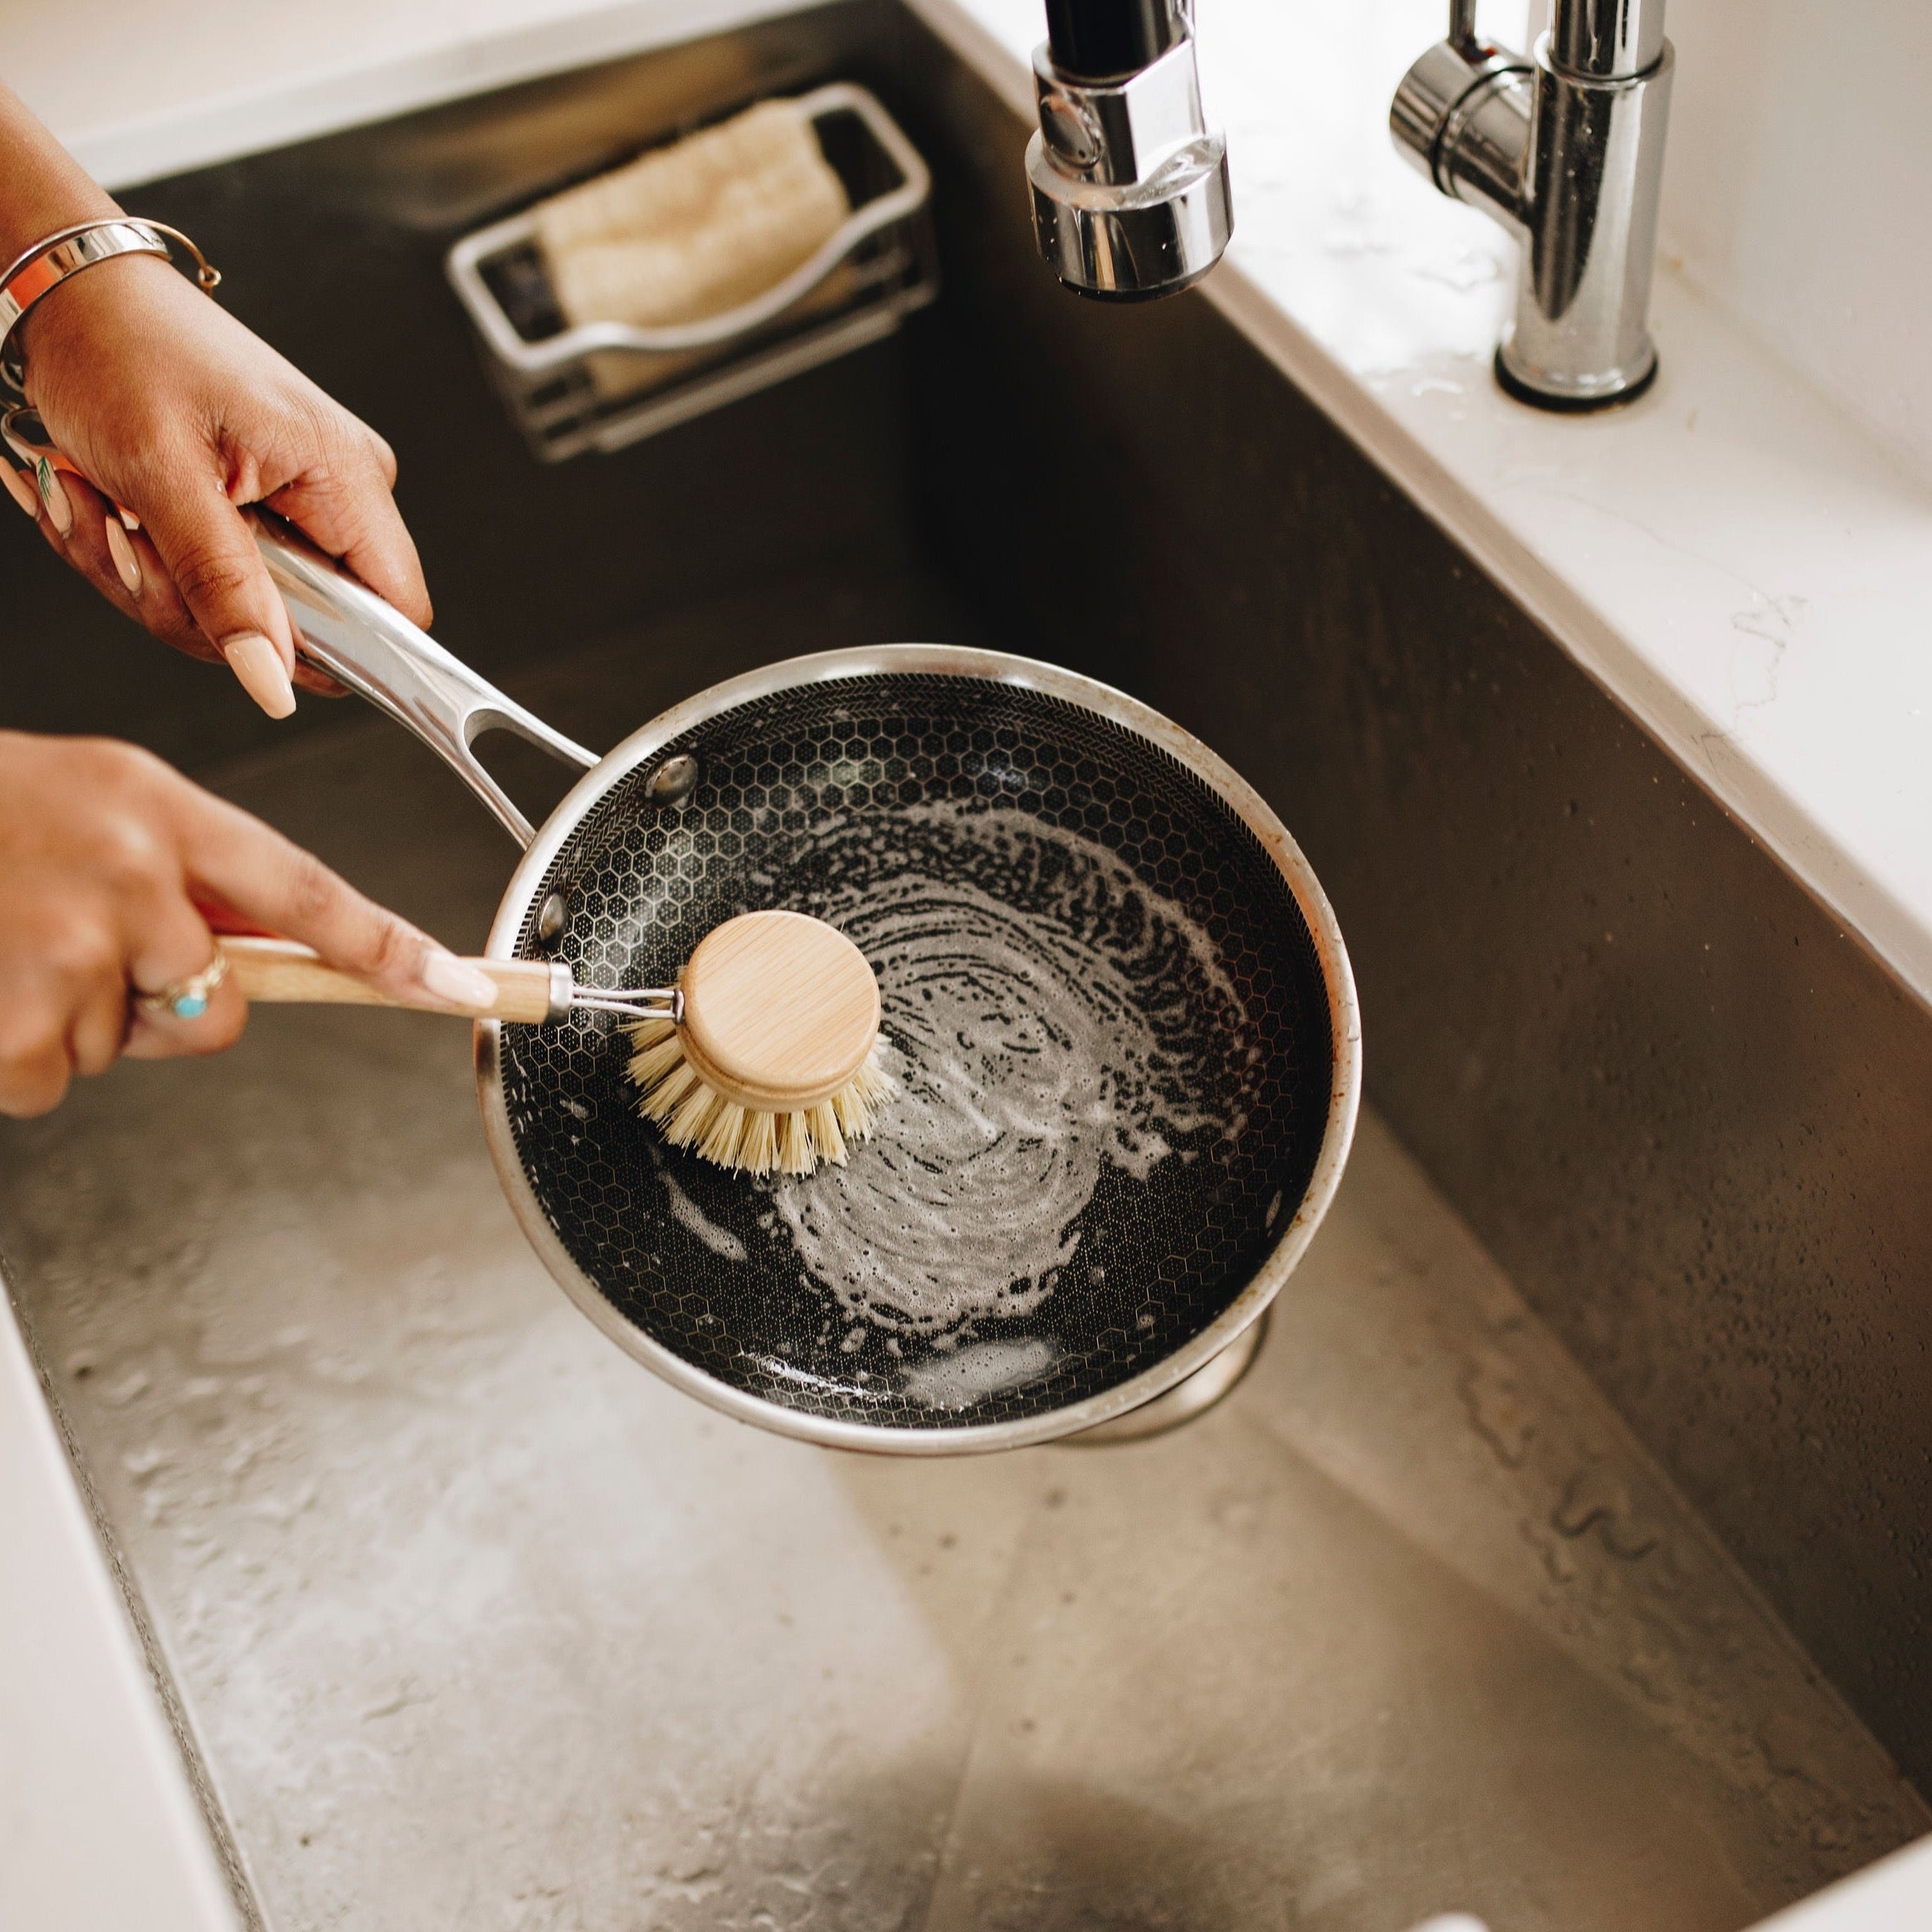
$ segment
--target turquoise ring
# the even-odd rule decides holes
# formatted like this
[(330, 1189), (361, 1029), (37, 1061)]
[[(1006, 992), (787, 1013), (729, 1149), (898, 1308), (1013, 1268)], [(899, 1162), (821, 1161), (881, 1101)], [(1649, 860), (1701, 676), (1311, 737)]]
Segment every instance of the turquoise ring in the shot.
[(139, 993), (139, 1004), (149, 1013), (165, 1014), (179, 1020), (190, 1021), (202, 1017), (207, 1012), (214, 993), (227, 976), (229, 963), (227, 954), (217, 948), (213, 960), (198, 973), (171, 983), (156, 992)]

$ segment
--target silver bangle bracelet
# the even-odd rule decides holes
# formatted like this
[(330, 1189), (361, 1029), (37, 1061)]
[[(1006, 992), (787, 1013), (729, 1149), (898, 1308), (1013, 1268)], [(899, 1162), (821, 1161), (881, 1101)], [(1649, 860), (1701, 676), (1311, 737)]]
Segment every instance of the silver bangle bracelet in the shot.
[(41, 240), (17, 257), (0, 277), (0, 380), (24, 394), (25, 369), (10, 340), (20, 321), (37, 301), (65, 279), (100, 262), (128, 254), (149, 254), (172, 261), (171, 240), (193, 256), (198, 285), (211, 295), (222, 278), (192, 240), (168, 225), (142, 218), (116, 217), (75, 224)]

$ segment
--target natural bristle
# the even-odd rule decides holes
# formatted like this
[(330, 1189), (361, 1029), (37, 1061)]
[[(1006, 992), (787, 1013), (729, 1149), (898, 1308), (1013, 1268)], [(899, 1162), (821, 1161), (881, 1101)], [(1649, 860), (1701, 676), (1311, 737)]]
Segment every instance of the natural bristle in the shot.
[(882, 1066), (878, 1041), (856, 1073), (838, 1093), (807, 1108), (778, 1113), (755, 1110), (728, 1100), (705, 1085), (685, 1056), (680, 1029), (667, 1019), (639, 1020), (627, 1029), (634, 1049), (627, 1071), (640, 1090), (639, 1113), (661, 1129), (672, 1146), (692, 1148), (700, 1157), (730, 1169), (761, 1176), (777, 1172), (803, 1178), (825, 1162), (844, 1165), (850, 1145), (870, 1135), (879, 1110), (893, 1091), (893, 1082)]
[(810, 1175), (822, 1161), (844, 1164), (850, 1144), (865, 1138), (893, 1085), (880, 1063), (880, 1000), (873, 970), (856, 946), (834, 927), (803, 914), (775, 910), (743, 914), (713, 929), (695, 949), (680, 978), (679, 1018), (641, 1019), (628, 1028), (633, 1050), (627, 1072), (640, 1090), (639, 1110), (670, 1141), (723, 1167), (755, 1174)]

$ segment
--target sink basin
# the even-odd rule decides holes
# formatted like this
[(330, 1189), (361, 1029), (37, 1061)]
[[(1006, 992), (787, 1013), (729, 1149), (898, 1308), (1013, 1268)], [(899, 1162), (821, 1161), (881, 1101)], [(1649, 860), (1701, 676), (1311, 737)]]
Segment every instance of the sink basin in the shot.
[[(1142, 1446), (1049, 1450), (914, 1468), (790, 1444), (716, 1417), (637, 1368), (556, 1292), (503, 1203), (475, 1120), (466, 1028), (417, 1016), (266, 1009), (222, 1061), (125, 1066), (44, 1122), (12, 1130), (1, 1216), (14, 1281), (129, 1560), (267, 1923), (275, 1927), (1154, 1926), (1395, 1928), (1451, 1905), (1506, 1928), (1736, 1928), (1920, 1829), (1918, 1805), (1383, 1125), (1369, 1120), (1329, 1224), (1281, 1302), (1261, 1361), (1220, 1409)], [(457, 937), (488, 920), (508, 859), (504, 841), (464, 793), (386, 724), (351, 720), (225, 786), (377, 892)], [(615, 703), (639, 715), (672, 669), (646, 637), (548, 666), (529, 681), (548, 716)], [(771, 614), (739, 604), (720, 627), (755, 634)]]
[[(221, 1061), (121, 1066), (43, 1121), (4, 1128), (0, 1223), (8, 1281), (100, 1499), (250, 1915), (267, 1928), (628, 1932), (636, 1928), (1183, 1928), (1389, 1932), (1453, 1908), (1510, 1932), (1730, 1932), (1928, 1829), (1925, 1807), (1631, 1425), (1373, 1107), (1339, 1198), (1245, 1380), (1212, 1411), (1159, 1439), (911, 1466), (809, 1448), (734, 1424), (661, 1385), (603, 1339), (552, 1286), (500, 1196), (475, 1115), (467, 1031), (420, 1015), (266, 1009)], [(971, 84), (899, 16), (859, 5), (164, 183), (146, 201), (208, 244), (245, 314), (396, 442), (447, 642), (564, 730), (602, 748), (678, 697), (779, 656), (918, 637), (1032, 651), (1154, 693), (1199, 675), (1188, 635), (1013, 618), (1002, 547), (975, 544), (941, 438), (944, 335), (908, 334), (617, 456), (539, 471), (500, 414), (437, 274), (449, 234), (555, 173), (603, 129), (855, 70), (940, 148), (944, 100)], [(140, 641), (108, 637), (120, 697), (71, 675), (22, 688), (20, 723), (120, 720), (455, 945), (480, 944), (513, 860), (501, 834), (429, 754), (366, 713), (312, 702), (282, 734)], [(82, 591), (38, 572), (31, 634), (83, 634), (100, 622)], [(973, 170), (1012, 163), (998, 149), (942, 154), (940, 225)], [(1003, 295), (950, 256), (955, 323)], [(501, 769), (531, 804), (554, 779), (508, 751)], [(1124, 319), (1129, 361), (1167, 324)]]

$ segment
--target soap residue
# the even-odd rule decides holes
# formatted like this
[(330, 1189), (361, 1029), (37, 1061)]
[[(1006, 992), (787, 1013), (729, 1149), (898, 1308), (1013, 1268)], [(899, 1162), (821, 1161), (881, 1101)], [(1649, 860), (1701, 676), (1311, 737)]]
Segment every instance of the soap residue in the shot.
[(987, 1398), (1035, 1382), (1057, 1365), (1061, 1352), (1051, 1339), (1037, 1336), (1026, 1339), (979, 1341), (947, 1354), (937, 1355), (905, 1374), (904, 1393), (929, 1408), (942, 1410), (966, 1410)]
[(673, 1219), (696, 1237), (705, 1247), (724, 1260), (741, 1263), (748, 1259), (746, 1247), (737, 1237), (710, 1219), (659, 1162), (659, 1177), (666, 1190), (670, 1212)]
[(773, 1199), (806, 1270), (852, 1314), (879, 1327), (930, 1337), (942, 1349), (973, 1322), (1030, 1313), (1052, 1293), (1081, 1238), (1075, 1226), (1110, 1164), (1143, 1180), (1164, 1160), (1194, 1157), (1203, 1140), (1241, 1134), (1254, 1055), (1245, 1009), (1205, 930), (1097, 843), (1018, 814), (940, 804), (909, 807), (885, 826), (821, 827), (813, 855), (837, 884), (820, 910), (851, 935), (878, 970), (885, 1011), (886, 1062), (899, 1088), (874, 1136), (842, 1167), (777, 1185)]

